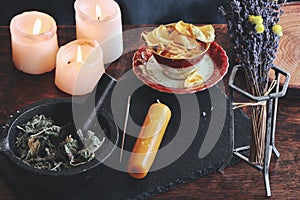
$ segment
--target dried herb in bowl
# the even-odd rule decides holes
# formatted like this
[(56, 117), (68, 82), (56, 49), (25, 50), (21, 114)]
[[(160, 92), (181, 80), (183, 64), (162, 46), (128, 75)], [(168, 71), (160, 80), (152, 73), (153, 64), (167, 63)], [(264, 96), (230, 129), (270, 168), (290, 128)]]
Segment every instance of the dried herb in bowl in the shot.
[(101, 141), (95, 134), (95, 133), (89, 130), (84, 135), (80, 129), (73, 133), (68, 132), (66, 128), (56, 125), (52, 119), (42, 115), (36, 115), (30, 120), (21, 126), (17, 126), (18, 131), (16, 141), (16, 147), (18, 154), (17, 156), (24, 162), (38, 169), (44, 169), (53, 171), (57, 171), (62, 169), (66, 169), (87, 163), (95, 158), (95, 153), (101, 146), (104, 142), (105, 138), (104, 136)]

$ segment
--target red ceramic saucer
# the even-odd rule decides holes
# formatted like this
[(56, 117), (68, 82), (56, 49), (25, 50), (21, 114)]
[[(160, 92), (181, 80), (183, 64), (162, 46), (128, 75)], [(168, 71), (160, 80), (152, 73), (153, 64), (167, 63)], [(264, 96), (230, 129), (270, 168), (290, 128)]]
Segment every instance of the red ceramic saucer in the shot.
[(224, 77), (228, 70), (229, 64), (227, 55), (224, 49), (219, 45), (215, 42), (213, 42), (210, 47), (207, 53), (204, 57), (199, 63), (195, 65), (195, 69), (199, 70), (199, 71), (203, 77), (204, 82), (194, 85), (190, 87), (184, 87), (184, 80), (179, 80), (173, 79), (165, 75), (162, 71), (161, 65), (157, 63), (151, 51), (144, 45), (139, 48), (136, 52), (133, 57), (133, 70), (136, 75), (142, 82), (156, 90), (163, 92), (178, 94), (192, 93), (204, 90), (213, 86), (217, 83)]

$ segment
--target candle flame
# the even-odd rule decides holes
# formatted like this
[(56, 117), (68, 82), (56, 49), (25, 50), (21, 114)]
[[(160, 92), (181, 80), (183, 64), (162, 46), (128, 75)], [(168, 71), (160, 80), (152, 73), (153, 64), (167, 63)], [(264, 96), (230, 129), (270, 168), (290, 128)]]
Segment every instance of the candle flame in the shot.
[(96, 8), (96, 16), (97, 20), (102, 20), (102, 12), (100, 7), (97, 3)]
[(42, 27), (42, 23), (41, 18), (40, 20), (39, 18), (35, 20), (33, 28), (33, 34), (35, 35), (40, 33)]
[(76, 62), (82, 62), (83, 61), (82, 57), (82, 53), (80, 45), (78, 45), (77, 48), (77, 53)]

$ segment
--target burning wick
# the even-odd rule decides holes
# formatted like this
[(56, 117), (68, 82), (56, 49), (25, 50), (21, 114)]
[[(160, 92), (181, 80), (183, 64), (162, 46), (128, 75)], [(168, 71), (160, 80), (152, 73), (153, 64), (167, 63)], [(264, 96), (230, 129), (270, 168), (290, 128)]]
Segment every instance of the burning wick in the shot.
[[(75, 62), (81, 63), (82, 61), (83, 63), (82, 52), (80, 45), (78, 45), (77, 48), (77, 52), (76, 61)], [(74, 62), (74, 61), (68, 61), (67, 64), (70, 64)]]
[(35, 20), (33, 28), (33, 34), (36, 35), (40, 33), (42, 27), (42, 23), (41, 18), (40, 20), (39, 18)]
[(99, 5), (96, 5), (96, 16), (97, 20), (102, 20), (102, 14), (101, 9)]

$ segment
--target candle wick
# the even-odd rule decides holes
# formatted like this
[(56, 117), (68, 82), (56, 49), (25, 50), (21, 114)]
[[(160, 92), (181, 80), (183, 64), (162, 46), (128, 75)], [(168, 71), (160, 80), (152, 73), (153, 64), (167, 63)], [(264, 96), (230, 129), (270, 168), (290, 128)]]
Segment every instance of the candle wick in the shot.
[(96, 8), (96, 16), (98, 20), (102, 20), (102, 12), (100, 7), (97, 3)]
[(157, 99), (157, 103), (162, 103), (158, 100), (160, 99)]

